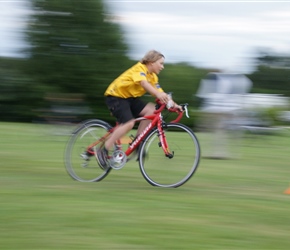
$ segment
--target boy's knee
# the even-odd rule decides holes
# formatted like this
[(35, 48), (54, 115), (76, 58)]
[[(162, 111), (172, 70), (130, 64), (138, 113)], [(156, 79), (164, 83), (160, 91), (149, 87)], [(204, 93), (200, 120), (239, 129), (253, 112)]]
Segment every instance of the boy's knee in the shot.
[(155, 109), (155, 105), (152, 103), (148, 103), (142, 111), (141, 114), (141, 115), (145, 116), (143, 115), (150, 115), (154, 113)]
[(129, 129), (132, 129), (134, 126), (135, 125), (135, 121), (133, 120), (131, 120), (127, 122), (127, 125)]

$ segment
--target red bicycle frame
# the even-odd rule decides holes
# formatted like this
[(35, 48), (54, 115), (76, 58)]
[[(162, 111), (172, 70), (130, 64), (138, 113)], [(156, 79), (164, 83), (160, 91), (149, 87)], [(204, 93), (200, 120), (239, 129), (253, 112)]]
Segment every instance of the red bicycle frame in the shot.
[[(170, 158), (173, 156), (169, 149), (163, 129), (163, 118), (161, 113), (167, 105), (162, 103), (157, 99), (156, 102), (157, 103), (159, 107), (158, 109), (154, 111), (154, 114), (137, 118), (136, 117), (135, 122), (140, 122), (143, 120), (151, 120), (151, 121), (143, 131), (130, 143), (129, 142), (129, 146), (125, 152), (126, 155), (128, 156), (139, 146), (141, 141), (145, 138), (150, 131), (156, 126), (160, 134), (159, 135), (160, 143), (163, 150), (166, 156)], [(97, 141), (92, 144), (88, 146), (87, 151), (91, 154), (95, 154), (93, 147), (100, 143), (104, 143), (105, 141), (116, 128), (117, 128), (118, 124), (116, 126), (111, 129), (103, 136)], [(171, 112), (176, 112), (178, 115), (176, 119), (170, 122), (171, 123), (175, 123), (179, 122), (183, 115), (183, 111), (178, 110), (180, 109), (172, 108), (167, 109)], [(121, 146), (121, 142), (120, 139), (119, 139), (116, 144)]]

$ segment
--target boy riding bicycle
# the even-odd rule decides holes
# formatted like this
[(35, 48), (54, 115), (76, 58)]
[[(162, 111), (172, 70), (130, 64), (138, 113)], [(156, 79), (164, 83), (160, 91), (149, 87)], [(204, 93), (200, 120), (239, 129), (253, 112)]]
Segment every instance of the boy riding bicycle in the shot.
[[(139, 98), (147, 92), (159, 99), (163, 104), (172, 101), (172, 106), (181, 110), (182, 108), (170, 99), (172, 98), (166, 94), (160, 86), (158, 82), (158, 75), (164, 68), (164, 55), (157, 51), (151, 50), (145, 54), (142, 60), (127, 70), (118, 77), (110, 84), (105, 92), (105, 100), (106, 104), (113, 116), (117, 119), (118, 125), (109, 138), (105, 142), (103, 147), (98, 149), (96, 156), (100, 166), (105, 170), (108, 166), (108, 154), (113, 148), (114, 143), (132, 129), (135, 123), (134, 118), (141, 116), (145, 116), (153, 114), (155, 110), (155, 104), (151, 103), (145, 103)], [(137, 135), (145, 129), (150, 122), (150, 119), (141, 121), (137, 131)]]

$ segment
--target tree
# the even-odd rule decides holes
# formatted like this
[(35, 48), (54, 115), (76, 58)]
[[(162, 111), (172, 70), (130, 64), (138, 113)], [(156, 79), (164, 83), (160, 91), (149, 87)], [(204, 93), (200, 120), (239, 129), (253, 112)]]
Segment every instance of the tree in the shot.
[(37, 0), (32, 0), (33, 12), (27, 32), (27, 41), (31, 46), (25, 52), (27, 55), (27, 62), (24, 68), (25, 73), (32, 77), (42, 91), (44, 97), (46, 93), (83, 93), (87, 102), (97, 112), (104, 109), (104, 101), (103, 94), (107, 86), (112, 80), (116, 73), (121, 71), (126, 68), (129, 62), (126, 56), (127, 48), (123, 40), (122, 34), (118, 26), (114, 23), (109, 21), (111, 16), (101, 0), (88, 0), (84, 1), (74, 0), (45, 0), (41, 1)]
[(7, 58), (0, 58), (0, 120), (3, 121), (30, 121), (33, 119), (33, 115), (31, 111), (35, 108), (34, 104), (41, 101), (39, 97), (39, 93), (38, 87), (34, 84), (32, 79), (27, 75), (23, 74), (20, 69), (22, 68), (25, 62), (23, 59)]
[(261, 51), (256, 58), (257, 65), (257, 69), (249, 76), (253, 83), (253, 92), (275, 94), (279, 94), (284, 95), (290, 97), (290, 56), (282, 55), (275, 54), (272, 52)]

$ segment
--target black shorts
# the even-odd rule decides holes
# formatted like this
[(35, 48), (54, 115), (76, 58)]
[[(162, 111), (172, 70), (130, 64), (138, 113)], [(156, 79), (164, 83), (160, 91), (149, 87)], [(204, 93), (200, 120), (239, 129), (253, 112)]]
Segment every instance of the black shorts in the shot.
[(116, 117), (117, 121), (120, 123), (125, 123), (132, 119), (137, 118), (146, 105), (140, 98), (122, 98), (110, 96), (107, 96), (105, 100), (106, 104), (108, 107), (113, 116)]

